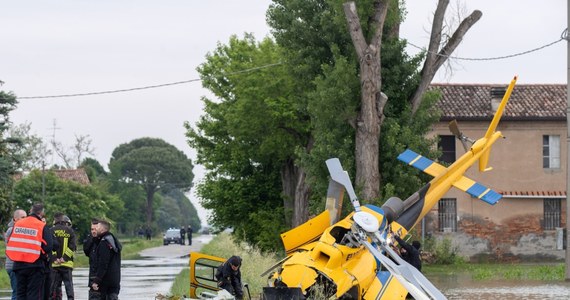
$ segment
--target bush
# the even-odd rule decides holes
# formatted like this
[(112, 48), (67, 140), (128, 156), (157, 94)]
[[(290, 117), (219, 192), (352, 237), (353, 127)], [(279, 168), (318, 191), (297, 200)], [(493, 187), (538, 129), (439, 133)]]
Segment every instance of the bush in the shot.
[(461, 256), (457, 255), (458, 251), (458, 247), (452, 245), (451, 239), (445, 238), (441, 240), (437, 240), (434, 238), (427, 238), (424, 243), (424, 250), (430, 253), (431, 260), (427, 263), (439, 264), (442, 265), (459, 264), (464, 263), (464, 259)]

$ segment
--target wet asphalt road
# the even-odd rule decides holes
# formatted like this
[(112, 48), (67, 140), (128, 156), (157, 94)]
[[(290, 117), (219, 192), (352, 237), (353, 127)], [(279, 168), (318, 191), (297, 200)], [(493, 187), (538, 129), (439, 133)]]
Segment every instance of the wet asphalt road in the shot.
[[(123, 260), (121, 271), (121, 290), (118, 298), (125, 300), (135, 299), (145, 300), (154, 300), (157, 294), (167, 295), (175, 278), (183, 268), (188, 268), (189, 258), (188, 254), (192, 251), (199, 251), (203, 245), (209, 242), (213, 237), (209, 235), (201, 235), (193, 238), (193, 246), (172, 244), (143, 250), (141, 253), (142, 259), (136, 260)], [(74, 288), (76, 300), (87, 300), (88, 288), (87, 289), (88, 268), (76, 268), (73, 272)], [(0, 291), (0, 300), (10, 299), (10, 295), (9, 291)], [(63, 299), (67, 299), (65, 295)]]

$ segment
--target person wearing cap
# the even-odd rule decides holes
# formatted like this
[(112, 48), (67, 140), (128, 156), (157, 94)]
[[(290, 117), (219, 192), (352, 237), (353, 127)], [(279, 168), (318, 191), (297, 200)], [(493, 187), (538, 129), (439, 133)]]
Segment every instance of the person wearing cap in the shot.
[(50, 295), (49, 299), (54, 300), (62, 300), (62, 290), (61, 285), (64, 284), (68, 300), (74, 299), (74, 290), (72, 277), (72, 273), (74, 265), (74, 253), (77, 247), (76, 241), (76, 237), (70, 218), (62, 213), (56, 213), (54, 216), (54, 225), (51, 229), (54, 237), (54, 249), (52, 257), (52, 273), (50, 287)]
[(235, 296), (236, 299), (243, 299), (243, 292), (241, 278), (241, 273), (240, 269), (242, 260), (239, 256), (232, 256), (225, 262), (218, 267), (215, 276), (218, 283), (218, 287), (226, 290), (230, 293)]
[(397, 235), (393, 236), (401, 247), (400, 252), (401, 257), (408, 263), (413, 266), (420, 271), (422, 266), (420, 255), (421, 244), (418, 240), (413, 241), (411, 245), (406, 242)]

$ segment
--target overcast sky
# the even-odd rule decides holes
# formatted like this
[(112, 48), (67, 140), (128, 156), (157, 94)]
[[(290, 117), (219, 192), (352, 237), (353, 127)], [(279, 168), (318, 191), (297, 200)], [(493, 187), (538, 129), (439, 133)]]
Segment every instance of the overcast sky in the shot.
[[(265, 22), (265, 12), (271, 2), (267, 0), (228, 0), (114, 1), (108, 0), (90, 1), (0, 1), (0, 80), (5, 82), (0, 89), (13, 92), (20, 97), (44, 96), (96, 92), (148, 86), (197, 79), (196, 67), (205, 61), (204, 56), (215, 49), (217, 43), (226, 43), (231, 35), (252, 32), (259, 40), (271, 33)], [(198, 81), (161, 88), (104, 95), (50, 99), (19, 99), (18, 107), (10, 116), (15, 124), (30, 122), (34, 132), (48, 141), (53, 138), (71, 147), (75, 135), (89, 135), (93, 141), (97, 159), (106, 167), (114, 147), (140, 137), (158, 137), (176, 146), (194, 159), (196, 154), (187, 146), (183, 121), (195, 123), (202, 113), (201, 96), (209, 94)], [(466, 58), (490, 58), (507, 56), (531, 50), (559, 40), (567, 25), (566, 0), (552, 0), (539, 3), (527, 0), (465, 1), (459, 5), (464, 16), (479, 8), (484, 15), (471, 29), (453, 55)], [(544, 49), (508, 59), (473, 61), (455, 60), (453, 73), (440, 72), (434, 81), (439, 82), (508, 84), (513, 75), (519, 75), (519, 83), (567, 83), (566, 42), (561, 41)], [(409, 16), (401, 28), (401, 36), (416, 46), (427, 47), (435, 1), (421, 0), (407, 0)], [(203, 171), (199, 166), (194, 170), (199, 179)], [(410, 54), (417, 52), (417, 48), (409, 47)], [(58, 129), (53, 129), (54, 119)]]

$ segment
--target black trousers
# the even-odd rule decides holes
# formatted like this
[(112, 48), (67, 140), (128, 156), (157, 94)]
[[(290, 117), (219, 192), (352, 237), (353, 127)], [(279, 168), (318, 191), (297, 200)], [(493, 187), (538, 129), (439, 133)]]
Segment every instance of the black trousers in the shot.
[(72, 268), (58, 267), (57, 268), (53, 268), (51, 273), (50, 298), (52, 300), (62, 300), (62, 289), (61, 285), (64, 284), (68, 300), (74, 300), (74, 290), (72, 276)]
[(27, 268), (15, 270), (17, 281), (17, 299), (22, 300), (33, 300), (44, 299), (45, 281), (47, 274), (45, 268)]

